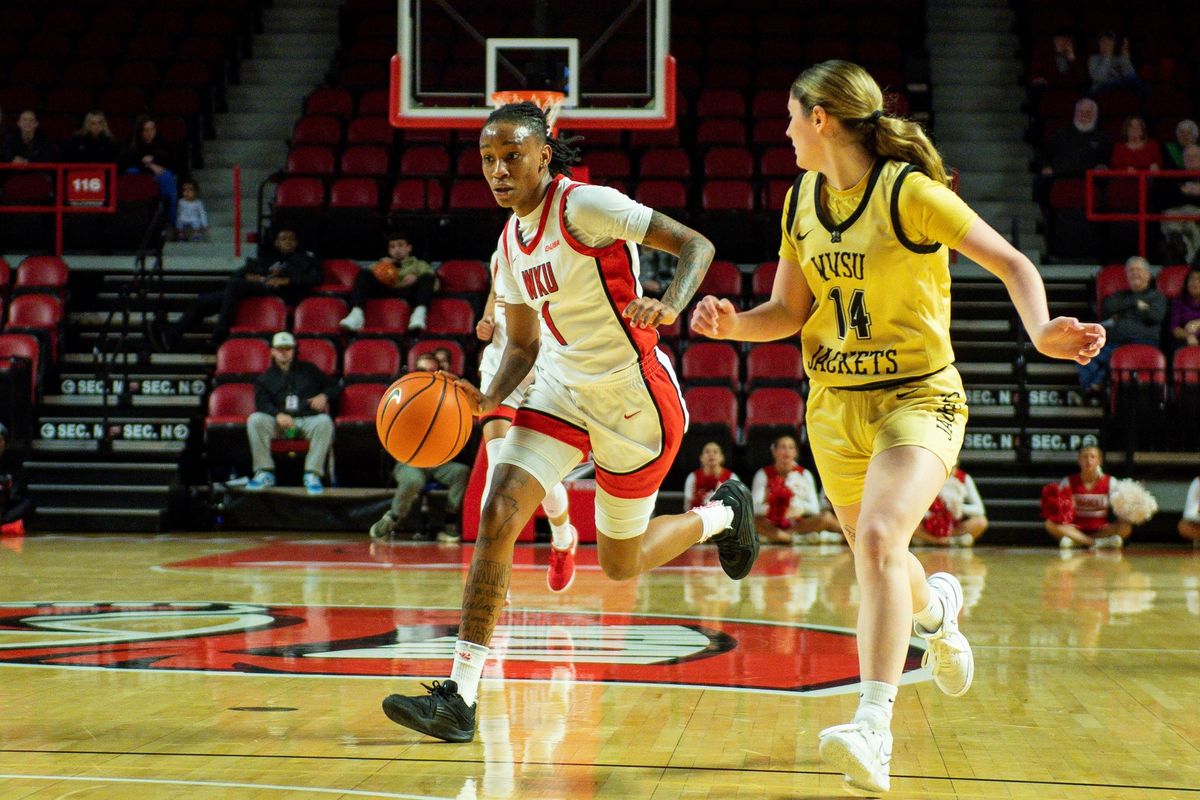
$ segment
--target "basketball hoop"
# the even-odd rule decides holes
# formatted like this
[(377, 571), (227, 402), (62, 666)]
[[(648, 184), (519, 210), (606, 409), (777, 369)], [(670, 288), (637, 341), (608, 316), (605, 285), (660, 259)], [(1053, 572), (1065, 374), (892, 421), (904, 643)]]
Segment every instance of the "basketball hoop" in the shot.
[(561, 92), (545, 90), (507, 90), (494, 92), (491, 96), (494, 107), (499, 107), (510, 103), (531, 102), (535, 104), (545, 113), (550, 131), (550, 135), (556, 135), (558, 114), (566, 98), (565, 94)]

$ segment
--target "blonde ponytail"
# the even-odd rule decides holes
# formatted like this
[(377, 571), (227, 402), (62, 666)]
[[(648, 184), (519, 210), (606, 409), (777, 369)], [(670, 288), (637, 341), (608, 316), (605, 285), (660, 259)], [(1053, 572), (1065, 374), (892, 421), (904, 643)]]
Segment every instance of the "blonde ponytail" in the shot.
[(949, 185), (949, 177), (940, 155), (919, 124), (910, 120), (883, 114), (883, 92), (870, 74), (859, 65), (839, 60), (830, 60), (813, 65), (803, 72), (792, 85), (791, 94), (807, 113), (818, 104), (831, 116), (839, 120), (845, 130), (859, 141), (875, 156), (912, 163), (934, 180)]

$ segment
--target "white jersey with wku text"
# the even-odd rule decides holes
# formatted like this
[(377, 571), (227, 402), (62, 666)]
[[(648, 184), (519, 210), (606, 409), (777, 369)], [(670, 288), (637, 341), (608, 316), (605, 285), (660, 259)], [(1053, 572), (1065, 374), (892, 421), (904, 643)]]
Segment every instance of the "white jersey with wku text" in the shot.
[(559, 176), (552, 182), (541, 205), (524, 218), (510, 217), (500, 238), (499, 262), (495, 277), (497, 298), (507, 303), (523, 303), (534, 309), (541, 318), (540, 348), (535, 371), (547, 371), (566, 387), (592, 383), (655, 355), (658, 336), (654, 329), (633, 329), (621, 315), (626, 306), (643, 293), (638, 279), (639, 261), (636, 243), (645, 235), (652, 211), (611, 188), (581, 184)]

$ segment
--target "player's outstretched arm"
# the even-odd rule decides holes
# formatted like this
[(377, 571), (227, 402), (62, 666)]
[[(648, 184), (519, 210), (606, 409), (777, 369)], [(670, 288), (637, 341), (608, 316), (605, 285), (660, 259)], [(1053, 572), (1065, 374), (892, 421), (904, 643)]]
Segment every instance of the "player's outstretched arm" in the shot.
[(697, 306), (692, 318), (691, 328), (693, 332), (715, 339), (731, 339), (741, 341), (770, 341), (790, 337), (800, 330), (807, 318), (814, 301), (814, 297), (799, 265), (787, 259), (780, 259), (769, 301), (740, 314), (729, 300), (706, 295)]
[(1033, 343), (1039, 352), (1050, 357), (1076, 361), (1086, 365), (1104, 346), (1106, 333), (1099, 323), (1083, 323), (1072, 317), (1058, 317), (1050, 320), (1044, 286), (1039, 273), (1031, 261), (981, 219), (977, 218), (958, 248), (960, 252), (997, 276), (1005, 285), (1012, 300)]
[(653, 211), (646, 233), (641, 244), (678, 256), (679, 261), (675, 274), (661, 301), (647, 297), (637, 298), (624, 309), (623, 314), (636, 327), (651, 327), (672, 323), (689, 303), (705, 276), (715, 254), (715, 247), (707, 238), (689, 227), (657, 211)]
[(527, 305), (516, 303), (505, 303), (505, 315), (508, 337), (496, 374), (484, 393), (465, 381), (459, 381), (459, 385), (465, 390), (473, 406), (472, 413), (481, 416), (493, 410), (516, 389), (529, 373), (533, 366), (539, 350), (539, 321), (537, 313)]

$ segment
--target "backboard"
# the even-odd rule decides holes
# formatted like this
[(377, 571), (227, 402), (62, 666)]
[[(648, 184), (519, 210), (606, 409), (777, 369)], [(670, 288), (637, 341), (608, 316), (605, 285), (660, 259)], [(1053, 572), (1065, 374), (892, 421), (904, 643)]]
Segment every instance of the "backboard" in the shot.
[(486, 3), (479, 0), (398, 0), (398, 48), (391, 66), (390, 120), (395, 127), (476, 127), (492, 112), (492, 94), (504, 90), (551, 90), (567, 95), (557, 124), (572, 129), (670, 128), (675, 124), (675, 64), (669, 53), (669, 0), (590, 0), (581, 6), (562, 0), (508, 0)]

